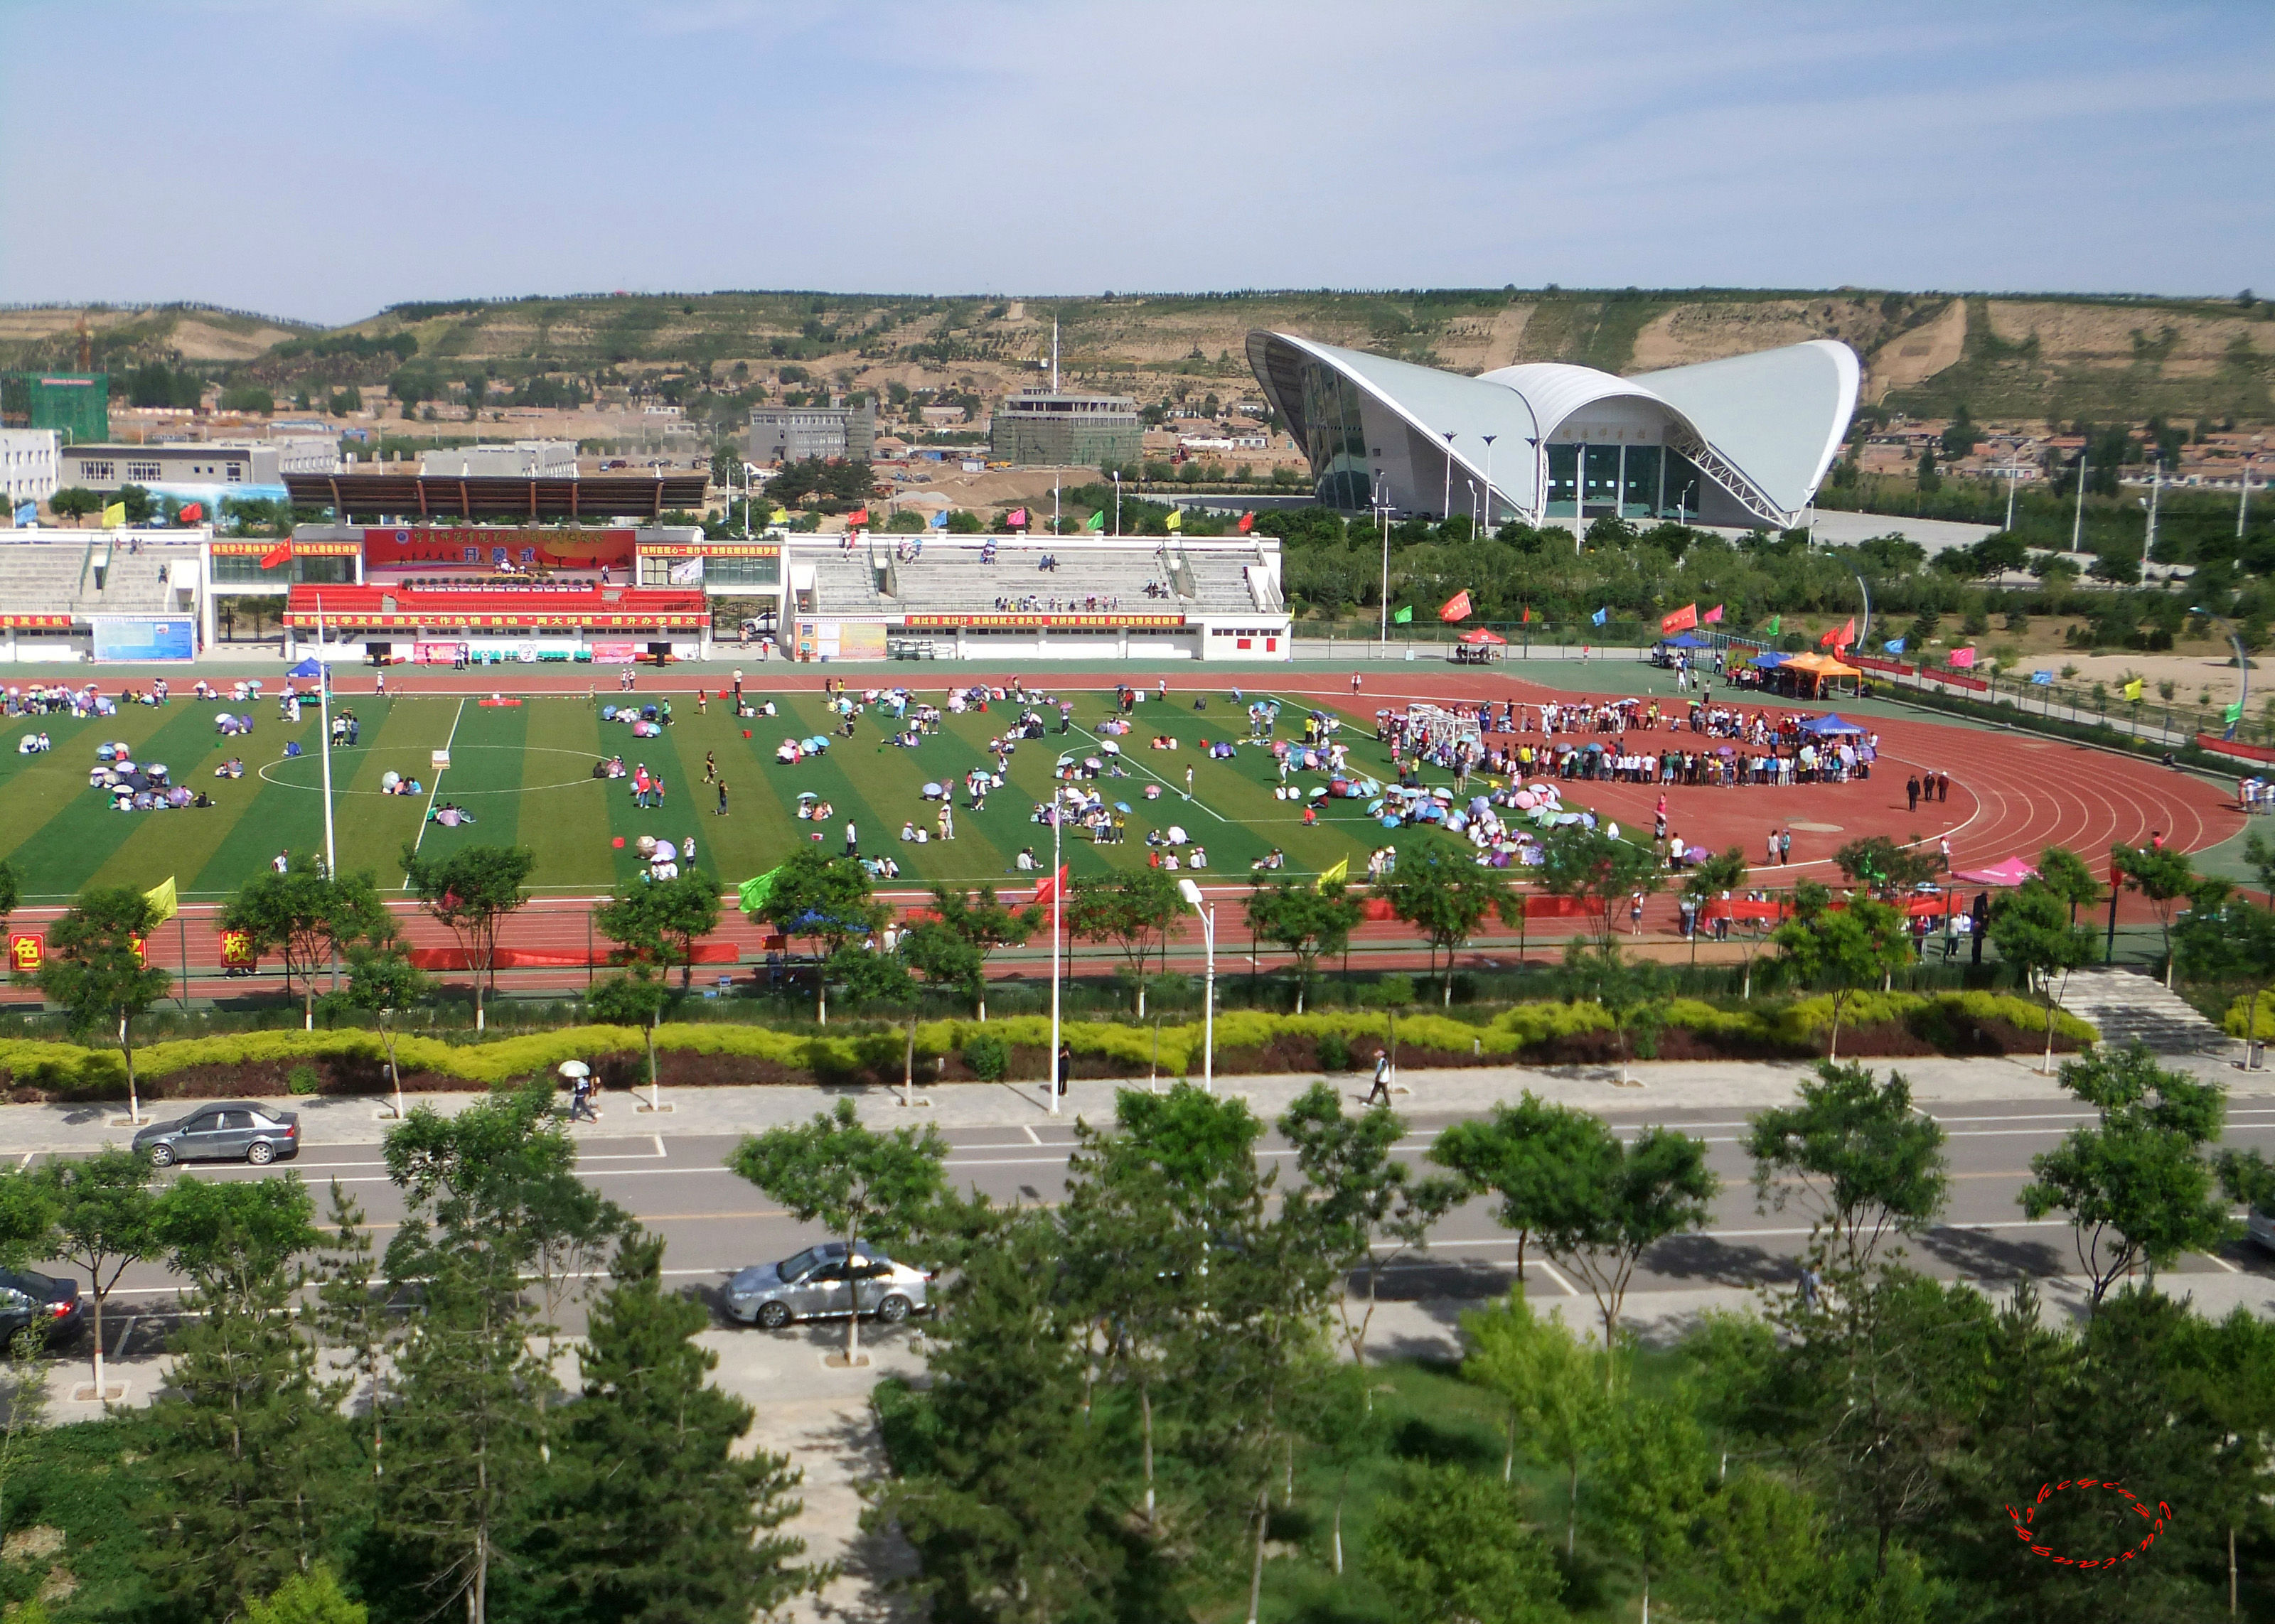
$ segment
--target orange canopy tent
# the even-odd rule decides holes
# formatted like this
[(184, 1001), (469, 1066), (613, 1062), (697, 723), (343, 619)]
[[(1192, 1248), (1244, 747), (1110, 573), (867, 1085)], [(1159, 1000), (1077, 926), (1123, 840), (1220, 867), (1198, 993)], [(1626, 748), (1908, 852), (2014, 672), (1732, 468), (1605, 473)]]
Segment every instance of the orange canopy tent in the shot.
[(1480, 646), (1507, 646), (1507, 639), (1488, 630), (1478, 628), (1464, 633), (1457, 639), (1460, 643)]

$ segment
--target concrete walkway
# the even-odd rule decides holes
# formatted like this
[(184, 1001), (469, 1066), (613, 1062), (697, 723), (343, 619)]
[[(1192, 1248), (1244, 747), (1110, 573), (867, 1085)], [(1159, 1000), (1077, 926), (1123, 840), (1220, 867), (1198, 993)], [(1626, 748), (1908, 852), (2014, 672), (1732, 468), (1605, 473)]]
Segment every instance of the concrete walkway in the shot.
[[(764, 1084), (665, 1089), (661, 1114), (647, 1111), (646, 1092), (609, 1092), (600, 1100), (605, 1123), (577, 1125), (578, 1135), (734, 1136), (800, 1122), (850, 1099), (865, 1122), (880, 1126), (929, 1122), (949, 1129), (1047, 1127), (1054, 1118), (1042, 1084), (960, 1084), (918, 1089), (917, 1108), (903, 1107), (897, 1087)], [(1529, 1091), (1545, 1099), (1625, 1119), (1696, 1108), (1759, 1109), (1788, 1102), (1810, 1069), (1799, 1061), (1636, 1062), (1625, 1087), (1616, 1068), (1495, 1066), (1403, 1071), (1396, 1106), (1409, 1115), (1474, 1116)], [(2038, 1073), (2037, 1054), (1987, 1059), (1910, 1058), (1867, 1061), (1875, 1073), (1902, 1072), (1921, 1107), (2020, 1100), (2067, 1101), (2056, 1078)], [(90, 1151), (132, 1137), (120, 1104), (0, 1106), (0, 1158)], [(392, 1124), (391, 1105), (382, 1096), (279, 1100), (300, 1112), (308, 1145), (377, 1144)], [(1319, 1079), (1318, 1073), (1217, 1077), (1217, 1091), (1242, 1098), (1267, 1122)], [(2226, 1089), (2233, 1099), (2275, 1095), (2275, 1068), (2244, 1072), (2226, 1056), (2159, 1057)], [(1138, 1080), (1076, 1080), (1055, 1120), (1109, 1122), (1119, 1091), (1148, 1086)], [(484, 1096), (472, 1091), (406, 1096), (406, 1104), (453, 1114)], [(192, 1102), (163, 1101), (155, 1109), (157, 1121), (179, 1116)], [(1354, 1096), (1364, 1091), (1364, 1078), (1351, 1072), (1336, 1078)]]

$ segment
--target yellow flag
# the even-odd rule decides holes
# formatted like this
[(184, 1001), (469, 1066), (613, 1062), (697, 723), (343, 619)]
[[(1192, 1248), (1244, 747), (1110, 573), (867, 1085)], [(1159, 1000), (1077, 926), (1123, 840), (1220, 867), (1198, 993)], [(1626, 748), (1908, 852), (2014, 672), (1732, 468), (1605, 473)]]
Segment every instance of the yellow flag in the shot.
[(121, 502), (110, 505), (102, 510), (101, 520), (102, 528), (108, 529), (123, 526), (126, 523), (125, 504)]
[(1344, 884), (1348, 880), (1349, 862), (1348, 857), (1320, 873), (1315, 886), (1315, 890), (1323, 891), (1330, 884)]
[(1167, 529), (1173, 532), (1181, 532), (1182, 509), (1172, 508), (1165, 521)]
[(2121, 691), (2125, 700), (2128, 702), (2137, 702), (2142, 699), (2143, 691), (2143, 680), (2136, 677), (2124, 685)]
[(176, 878), (170, 876), (164, 881), (143, 895), (155, 911), (154, 924), (162, 923), (175, 917), (179, 912)]
[(778, 506), (770, 511), (768, 524), (782, 524), (787, 522), (789, 517), (786, 510)]

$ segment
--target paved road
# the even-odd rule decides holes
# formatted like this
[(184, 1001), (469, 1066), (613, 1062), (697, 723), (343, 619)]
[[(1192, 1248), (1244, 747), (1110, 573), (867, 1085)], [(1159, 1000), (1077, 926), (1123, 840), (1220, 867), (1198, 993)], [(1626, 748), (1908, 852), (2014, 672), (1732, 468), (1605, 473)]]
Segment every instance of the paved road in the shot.
[[(631, 1114), (620, 1100), (597, 1136), (579, 1139), (580, 1171), (596, 1187), (669, 1240), (668, 1273), (700, 1288), (716, 1288), (735, 1267), (785, 1256), (818, 1236), (722, 1165), (737, 1140), (734, 1135), (649, 1133), (617, 1122)], [(1909, 1250), (1911, 1263), (1939, 1277), (1992, 1280), (2074, 1272), (2068, 1227), (2058, 1219), (2028, 1221), (2016, 1203), (2031, 1158), (2089, 1114), (2047, 1099), (2015, 1099), (1935, 1108), (1948, 1134), (1953, 1190), (1945, 1223)], [(1648, 1252), (1632, 1288), (1637, 1297), (1711, 1286), (1754, 1287), (1796, 1279), (1796, 1256), (1810, 1225), (1805, 1209), (1758, 1211), (1742, 1144), (1748, 1114), (1735, 1107), (1706, 1107), (1607, 1115), (1615, 1129), (1629, 1135), (1651, 1121), (1702, 1136), (1724, 1186), (1707, 1231), (1663, 1242)], [(1511, 1280), (1516, 1243), (1480, 1199), (1441, 1223), (1425, 1251), (1400, 1259), (1385, 1283), (1385, 1295), (1415, 1301), (1497, 1295)], [(1027, 1127), (949, 1128), (951, 1176), (1001, 1201), (1054, 1202), (1062, 1197), (1071, 1128), (1054, 1121)], [(321, 1194), (334, 1178), (361, 1202), (382, 1245), (404, 1213), (374, 1144), (310, 1144), (298, 1161), (262, 1172), (238, 1167), (194, 1168), (199, 1176), (234, 1179), (276, 1175), (291, 1165)], [(2241, 1242), (2218, 1257), (2185, 1257), (2177, 1273), (2249, 1273), (2275, 1280), (2275, 1258)], [(2275, 1103), (2237, 1102), (2231, 1110), (2227, 1142), (2275, 1149)], [(1420, 1160), (1433, 1137), (1458, 1115), (1416, 1114), (1401, 1152)], [(162, 1265), (146, 1263), (127, 1272), (121, 1291), (162, 1295), (173, 1284)], [(1534, 1250), (1535, 1288), (1583, 1293)], [(1260, 1154), (1292, 1177), (1290, 1152), (1273, 1135)]]

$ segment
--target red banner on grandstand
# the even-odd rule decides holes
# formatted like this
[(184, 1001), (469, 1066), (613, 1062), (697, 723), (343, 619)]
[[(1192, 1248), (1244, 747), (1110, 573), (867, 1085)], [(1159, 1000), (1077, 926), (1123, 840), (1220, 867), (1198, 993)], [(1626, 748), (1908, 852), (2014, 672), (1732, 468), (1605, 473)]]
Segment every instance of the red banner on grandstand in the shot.
[(628, 528), (466, 527), (366, 527), (360, 548), (368, 566), (389, 567), (493, 565), (503, 553), (505, 561), (586, 569), (607, 565), (629, 569), (634, 561), (635, 532)]

